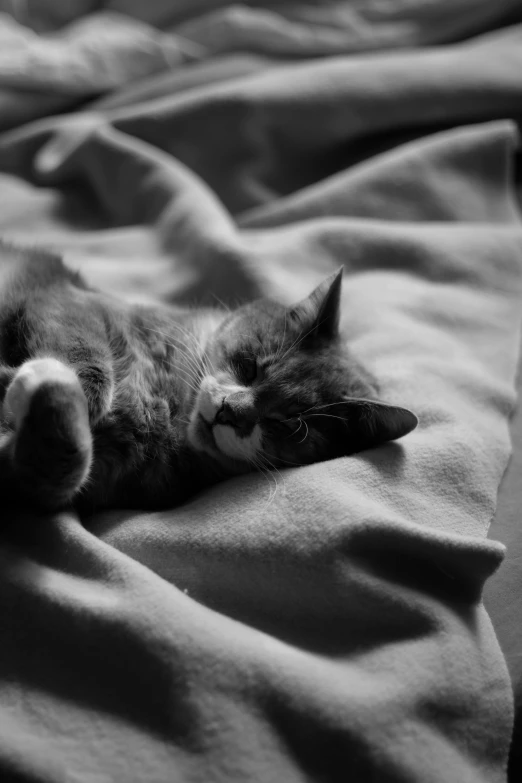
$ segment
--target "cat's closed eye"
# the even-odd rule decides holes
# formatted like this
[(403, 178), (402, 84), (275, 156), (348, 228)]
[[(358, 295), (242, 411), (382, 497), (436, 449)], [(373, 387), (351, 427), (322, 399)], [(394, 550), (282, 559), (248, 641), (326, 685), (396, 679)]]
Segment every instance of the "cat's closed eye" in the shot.
[(264, 370), (255, 357), (247, 354), (236, 354), (231, 361), (231, 366), (239, 381), (245, 385), (250, 385), (256, 381), (261, 381), (264, 376)]
[(245, 385), (253, 383), (257, 375), (257, 361), (252, 357), (241, 355), (236, 355), (231, 362), (232, 367), (239, 381)]

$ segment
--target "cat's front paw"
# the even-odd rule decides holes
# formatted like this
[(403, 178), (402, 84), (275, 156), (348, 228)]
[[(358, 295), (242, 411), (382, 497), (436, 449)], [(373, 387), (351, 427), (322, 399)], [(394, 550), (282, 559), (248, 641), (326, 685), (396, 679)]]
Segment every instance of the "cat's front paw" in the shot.
[(3, 415), (5, 420), (14, 430), (11, 452), (11, 459), (17, 481), (21, 489), (40, 505), (47, 508), (57, 508), (70, 502), (89, 474), (92, 460), (92, 437), (90, 429), (87, 400), (75, 371), (58, 360), (50, 357), (31, 360), (23, 364), (16, 373), (7, 390), (3, 405)]
[(80, 384), (74, 371), (55, 358), (49, 357), (27, 361), (19, 369), (8, 387), (3, 404), (4, 419), (17, 431), (29, 409), (32, 398), (39, 387), (48, 383), (57, 383), (73, 388)]

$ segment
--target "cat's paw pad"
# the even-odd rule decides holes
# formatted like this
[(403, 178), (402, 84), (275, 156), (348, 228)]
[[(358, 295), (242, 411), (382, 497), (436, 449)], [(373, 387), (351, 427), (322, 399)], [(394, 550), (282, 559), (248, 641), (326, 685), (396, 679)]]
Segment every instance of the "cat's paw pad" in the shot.
[(19, 369), (8, 387), (3, 405), (3, 416), (15, 429), (19, 428), (28, 411), (34, 394), (43, 384), (50, 383), (77, 388), (80, 384), (75, 372), (57, 359), (49, 357), (27, 361)]

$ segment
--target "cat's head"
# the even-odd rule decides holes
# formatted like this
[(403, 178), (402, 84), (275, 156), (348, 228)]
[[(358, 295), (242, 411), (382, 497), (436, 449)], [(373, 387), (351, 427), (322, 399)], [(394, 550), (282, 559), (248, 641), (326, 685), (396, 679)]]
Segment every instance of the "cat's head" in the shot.
[(417, 426), (417, 416), (407, 409), (377, 401), (377, 389), (371, 378), (349, 354), (339, 336), (340, 302), (342, 270), (322, 282), (306, 299), (290, 308), (269, 300), (259, 300), (239, 308), (225, 319), (208, 346), (209, 366), (213, 371), (203, 377), (190, 418), (188, 437), (192, 448), (208, 453), (222, 463), (233, 460), (260, 467), (300, 465), (355, 453), (404, 436)]

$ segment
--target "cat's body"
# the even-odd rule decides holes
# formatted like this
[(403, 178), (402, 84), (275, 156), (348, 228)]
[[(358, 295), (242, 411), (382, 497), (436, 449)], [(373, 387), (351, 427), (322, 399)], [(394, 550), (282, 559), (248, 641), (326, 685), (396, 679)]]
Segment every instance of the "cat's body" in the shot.
[(223, 309), (188, 310), (131, 305), (89, 288), (79, 276), (66, 268), (58, 257), (48, 253), (20, 251), (0, 245), (0, 396), (3, 418), (0, 440), (0, 490), (5, 498), (24, 499), (43, 508), (58, 508), (73, 502), (88, 511), (105, 507), (157, 508), (178, 504), (207, 485), (247, 470), (299, 465), (351, 453), (403, 435), (416, 425), (416, 418), (407, 410), (368, 401), (377, 397), (376, 385), (337, 340), (340, 275), (325, 282), (308, 299), (291, 309), (264, 299), (230, 313)]

